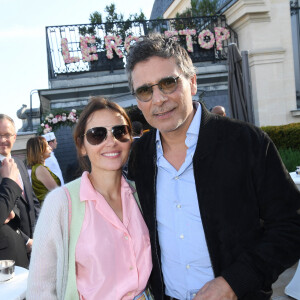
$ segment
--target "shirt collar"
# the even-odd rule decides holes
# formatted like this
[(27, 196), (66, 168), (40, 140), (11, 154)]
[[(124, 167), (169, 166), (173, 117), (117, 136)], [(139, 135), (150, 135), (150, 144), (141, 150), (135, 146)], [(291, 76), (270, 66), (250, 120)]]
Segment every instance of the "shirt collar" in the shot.
[(7, 157), (0, 154), (0, 160), (1, 162), (6, 158), (10, 159), (11, 158), (11, 154), (10, 153)]
[(196, 112), (190, 125), (187, 131), (187, 135), (189, 134), (193, 134), (198, 136), (199, 134), (201, 119), (201, 111), (202, 109), (200, 104), (199, 103), (199, 102), (194, 101), (193, 104), (193, 106), (196, 111)]
[[(83, 202), (81, 201), (95, 200), (99, 198), (99, 192), (96, 191), (90, 180), (88, 176), (89, 174), (86, 170), (82, 175), (81, 179), (80, 192), (80, 201)], [(125, 189), (126, 191), (127, 189), (130, 193), (134, 193), (135, 191), (127, 182), (122, 175), (121, 182), (121, 190)]]

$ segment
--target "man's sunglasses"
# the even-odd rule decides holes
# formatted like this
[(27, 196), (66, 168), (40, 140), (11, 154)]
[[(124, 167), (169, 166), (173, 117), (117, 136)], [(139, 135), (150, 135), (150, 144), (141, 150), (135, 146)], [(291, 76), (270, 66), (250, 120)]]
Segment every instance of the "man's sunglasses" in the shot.
[(165, 94), (170, 94), (174, 92), (177, 88), (178, 84), (178, 80), (180, 76), (176, 77), (167, 77), (160, 80), (157, 84), (149, 85), (144, 85), (136, 89), (132, 94), (136, 96), (139, 100), (143, 102), (147, 102), (151, 100), (153, 95), (153, 87), (157, 85), (160, 91), (164, 93)]
[(101, 144), (104, 140), (106, 140), (108, 133), (108, 131), (111, 131), (114, 137), (114, 138), (123, 143), (129, 141), (130, 139), (130, 135), (129, 137), (130, 131), (130, 127), (127, 125), (116, 125), (118, 126), (113, 126), (112, 129), (108, 129), (104, 127), (95, 127), (87, 130), (85, 134), (82, 136), (86, 136), (87, 141), (92, 145), (97, 145)]

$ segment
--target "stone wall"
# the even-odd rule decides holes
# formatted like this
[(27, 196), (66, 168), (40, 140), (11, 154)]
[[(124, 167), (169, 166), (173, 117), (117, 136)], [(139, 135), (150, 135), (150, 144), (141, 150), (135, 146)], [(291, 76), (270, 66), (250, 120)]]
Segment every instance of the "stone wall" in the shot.
[(183, 13), (187, 8), (191, 6), (190, 3), (192, 1), (188, 0), (174, 0), (170, 6), (168, 8), (163, 15), (163, 18), (166, 19), (171, 18), (175, 18), (177, 13)]
[(297, 109), (293, 55), (292, 42), (291, 25), (290, 8), (289, 1), (283, 0), (239, 0), (224, 13), (227, 19), (227, 23), (237, 32), (239, 40), (239, 50), (249, 50), (249, 62), (252, 85), (253, 105), (256, 125), (260, 126), (271, 125), (280, 125), (295, 122), (299, 122), (299, 118), (293, 116), (292, 111)]
[[(292, 34), (292, 28), (290, 12), (290, 5), (289, 1), (283, 0), (238, 0), (236, 3), (224, 12), (227, 22), (238, 35), (240, 51), (249, 50), (249, 60), (255, 121), (256, 126), (275, 125), (281, 125), (300, 121), (300, 109), (297, 110), (297, 104), (295, 83), (300, 87), (298, 70), (294, 71), (294, 60)], [(185, 8), (190, 7), (190, 1), (182, 0), (175, 0), (164, 13), (164, 18), (171, 18), (175, 16), (177, 12), (182, 12)], [(299, 65), (299, 58), (297, 55), (299, 45), (294, 45), (296, 55), (295, 60)], [(295, 22), (299, 21), (294, 19), (293, 29), (295, 32)], [(300, 95), (298, 102), (300, 104)]]

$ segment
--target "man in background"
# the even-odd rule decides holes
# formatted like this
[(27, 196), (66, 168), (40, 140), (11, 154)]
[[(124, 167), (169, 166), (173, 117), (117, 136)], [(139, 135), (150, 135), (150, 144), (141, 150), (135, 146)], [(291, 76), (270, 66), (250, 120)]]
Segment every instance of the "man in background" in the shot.
[[(12, 199), (17, 202), (17, 210), (13, 209), (16, 215), (20, 220), (20, 233), (23, 237), (25, 243), (27, 247), (27, 251), (31, 252), (33, 233), (37, 218), (39, 214), (40, 208), (40, 204), (33, 191), (29, 178), (27, 170), (24, 164), (21, 160), (14, 156), (14, 160), (17, 165), (19, 170), (18, 183), (22, 190), (22, 195), (16, 199)], [(0, 157), (1, 163), (5, 158), (10, 159), (11, 155), (12, 148), (16, 140), (16, 131), (15, 127), (14, 122), (10, 117), (4, 114), (0, 114)], [(0, 182), (2, 181), (2, 177), (0, 175)]]
[(16, 164), (12, 158), (9, 159), (5, 158), (2, 162), (0, 168), (0, 175), (2, 179), (0, 186), (0, 260), (14, 260), (16, 265), (22, 267), (27, 268), (29, 263), (27, 253), (26, 247), (23, 239), (16, 229), (12, 228), (9, 223), (15, 218), (15, 214), (12, 208), (15, 206), (17, 198), (21, 197), (22, 192), (21, 188), (17, 182), (18, 181), (19, 171)]
[[(133, 121), (132, 124), (132, 135), (133, 139), (131, 147), (132, 148), (134, 144), (143, 134), (143, 124), (141, 122), (137, 121)], [(123, 171), (125, 175), (126, 176), (127, 176), (128, 168), (128, 159), (127, 161), (123, 167)]]
[(52, 132), (51, 132), (44, 135), (43, 136), (46, 140), (51, 148), (52, 149), (51, 156), (45, 160), (45, 165), (60, 179), (61, 185), (64, 185), (64, 181), (61, 169), (60, 168), (59, 164), (55, 156), (54, 151), (57, 147), (58, 144), (54, 133)]
[(226, 116), (225, 108), (222, 106), (214, 106), (211, 111), (212, 113), (222, 116)]
[(141, 122), (137, 121), (133, 121), (132, 124), (132, 135), (134, 140), (133, 142), (137, 139), (139, 139), (143, 134), (143, 124)]

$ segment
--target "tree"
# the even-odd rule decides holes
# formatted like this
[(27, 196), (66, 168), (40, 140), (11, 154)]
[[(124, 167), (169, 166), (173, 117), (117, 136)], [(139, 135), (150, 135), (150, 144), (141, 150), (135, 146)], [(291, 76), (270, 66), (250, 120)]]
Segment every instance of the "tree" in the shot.
[(178, 13), (176, 14), (176, 18), (188, 17), (192, 17), (207, 16), (215, 15), (217, 11), (218, 5), (219, 0), (191, 0), (191, 7), (186, 9), (182, 14)]
[(90, 19), (91, 24), (101, 24), (102, 22), (102, 14), (100, 12), (96, 11), (94, 13), (90, 14), (89, 21)]
[(128, 19), (124, 21), (124, 15), (120, 13), (120, 14), (117, 13), (115, 4), (111, 3), (110, 5), (105, 6), (105, 7), (104, 11), (108, 14), (107, 15), (103, 20), (101, 12), (96, 11), (89, 15), (89, 20), (91, 24), (100, 24), (106, 22), (106, 23), (113, 22), (117, 22), (136, 21), (143, 21), (147, 19), (141, 9), (140, 14), (134, 13), (135, 14), (130, 14)]
[[(123, 13), (117, 13), (116, 7), (114, 3), (110, 3), (112, 4), (105, 6), (104, 10), (106, 13), (105, 19), (100, 12), (96, 11), (90, 14), (89, 19), (91, 26), (83, 26), (80, 30), (80, 34), (83, 35), (89, 34), (92, 35), (96, 35), (96, 28), (100, 26), (100, 25), (104, 25), (105, 30), (107, 34), (116, 35), (120, 35), (124, 39), (127, 35), (132, 34), (131, 30), (131, 23), (134, 21), (145, 21), (146, 18), (143, 12), (131, 14), (129, 16), (125, 21)], [(116, 25), (115, 22), (122, 22)]]

